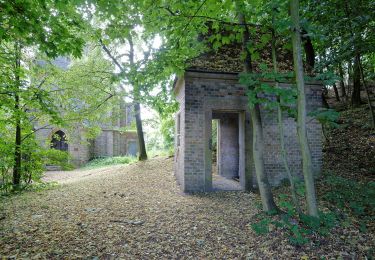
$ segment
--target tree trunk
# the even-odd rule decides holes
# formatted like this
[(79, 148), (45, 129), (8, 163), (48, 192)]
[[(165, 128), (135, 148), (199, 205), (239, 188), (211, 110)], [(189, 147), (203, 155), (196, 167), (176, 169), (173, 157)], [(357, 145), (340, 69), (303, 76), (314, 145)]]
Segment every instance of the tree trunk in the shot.
[(342, 98), (343, 96), (346, 100), (347, 96), (345, 87), (344, 78), (344, 74), (342, 66), (342, 64), (340, 64), (339, 67), (340, 82), (340, 86), (342, 95)]
[(21, 124), (19, 112), (20, 105), (19, 100), (19, 96), (17, 92), (15, 95), (15, 111), (16, 115), (15, 128), (15, 149), (14, 156), (13, 177), (13, 184), (16, 190), (18, 188), (20, 184), (21, 172), (21, 143)]
[[(253, 156), (257, 180), (258, 185), (261, 197), (264, 212), (272, 213), (278, 210), (273, 198), (273, 196), (269, 182), (266, 174), (264, 168), (264, 159), (263, 154), (264, 146), (263, 133), (263, 129), (261, 119), (260, 107), (257, 103), (256, 105), (250, 108), (250, 112), (253, 130)], [(250, 39), (250, 35), (246, 24), (245, 18), (239, 7), (240, 3), (236, 2), (238, 10), (238, 15), (239, 23), (243, 25), (244, 29), (242, 43), (243, 51), (246, 55), (244, 63), (244, 69), (245, 73), (252, 73), (252, 69), (251, 56), (249, 52), (247, 47), (249, 43)]]
[(372, 127), (375, 128), (375, 116), (374, 109), (371, 102), (370, 96), (366, 82), (364, 76), (363, 69), (360, 58), (360, 55), (357, 55), (358, 63), (359, 68), (362, 81), (366, 94), (368, 105), (369, 107), (372, 124)]
[[(140, 95), (138, 83), (134, 80), (128, 79), (132, 84), (133, 88), (133, 92), (134, 110), (136, 122), (137, 134), (138, 140), (139, 160), (147, 160), (147, 155), (142, 124), (141, 115), (141, 110), (139, 100)], [(135, 63), (134, 58), (135, 53), (134, 50), (134, 46), (131, 34), (129, 34), (127, 38), (129, 45), (129, 53), (128, 58), (129, 56), (130, 70), (134, 70)], [(100, 43), (103, 49), (112, 60), (124, 74), (127, 74), (125, 69), (116, 58), (112, 55), (110, 51), (105, 45), (101, 39)]]
[(15, 99), (14, 111), (15, 119), (15, 147), (14, 154), (13, 177), (13, 185), (15, 189), (19, 188), (21, 177), (21, 167), (22, 161), (21, 146), (22, 142), (21, 135), (21, 117), (20, 98), (19, 94), (20, 88), (20, 64), (21, 66), (20, 59), (20, 52), (21, 52), (19, 43), (15, 43), (15, 49), (16, 57), (14, 70), (15, 76), (15, 93), (14, 91)]
[(361, 105), (362, 104), (361, 99), (360, 93), (361, 87), (361, 78), (359, 65), (358, 60), (360, 60), (360, 57), (358, 53), (355, 58), (353, 72), (353, 87), (351, 99), (351, 103), (353, 107), (357, 107)]
[(315, 64), (315, 52), (311, 39), (308, 35), (307, 31), (304, 29), (302, 29), (302, 39), (304, 44), (304, 48), (306, 60), (307, 73), (312, 75)]
[(335, 97), (336, 101), (340, 101), (340, 98), (339, 93), (337, 87), (335, 83), (333, 83), (333, 90), (334, 88)]
[[(285, 170), (287, 174), (289, 180), (292, 197), (293, 203), (299, 215), (301, 215), (302, 212), (300, 208), (297, 194), (295, 186), (294, 177), (291, 172), (288, 163), (287, 159), (287, 155), (285, 147), (284, 134), (283, 120), (281, 104), (281, 100), (279, 96), (277, 96), (277, 106), (278, 120), (278, 124), (280, 144), (281, 155)], [(274, 27), (274, 15), (273, 13), (272, 22), (272, 42), (271, 40), (272, 53), (273, 71), (275, 74), (278, 73), (277, 59), (276, 52), (276, 37)], [(275, 81), (275, 88), (279, 88), (279, 82)]]
[(297, 121), (297, 129), (298, 137), (301, 149), (303, 170), (306, 193), (307, 211), (310, 216), (318, 217), (318, 210), (316, 196), (312, 163), (311, 153), (307, 138), (306, 119), (306, 99), (302, 57), (301, 46), (300, 28), (299, 7), (299, 0), (290, 0), (290, 9), (293, 29), (292, 34), (293, 56), (295, 73), (296, 75), (296, 82), (298, 93), (298, 102), (297, 106), (298, 110)]
[(263, 129), (261, 121), (261, 117), (259, 104), (256, 104), (250, 111), (253, 129), (253, 156), (256, 174), (257, 180), (258, 185), (261, 196), (262, 205), (265, 212), (272, 213), (278, 210), (273, 198), (273, 196), (269, 182), (267, 174), (265, 173), (264, 164), (264, 160), (263, 156), (264, 148)]
[[(139, 154), (138, 158), (140, 161), (145, 160), (147, 160), (147, 155), (145, 143), (141, 117), (141, 110), (139, 101), (140, 93), (138, 84), (135, 82), (133, 82), (133, 92), (134, 106), (136, 122), (138, 141)], [(127, 39), (128, 39), (130, 49), (129, 52), (129, 61), (132, 68), (134, 68), (135, 64), (134, 59), (135, 52), (134, 51), (134, 46), (133, 41), (131, 35), (129, 35)]]
[(143, 160), (147, 160), (147, 156), (144, 138), (142, 123), (141, 116), (141, 110), (139, 102), (135, 101), (134, 105), (136, 124), (138, 140), (139, 155), (138, 159), (141, 161)]
[(352, 64), (352, 62), (350, 59), (348, 62), (348, 71), (347, 69), (348, 75), (348, 87), (347, 92), (348, 92), (347, 94), (348, 98), (351, 97), (352, 93), (353, 75)]
[(326, 98), (326, 94), (328, 91), (326, 87), (324, 86), (322, 90), (321, 99), (322, 97), (322, 106), (325, 108), (329, 109), (330, 107), (328, 103)]

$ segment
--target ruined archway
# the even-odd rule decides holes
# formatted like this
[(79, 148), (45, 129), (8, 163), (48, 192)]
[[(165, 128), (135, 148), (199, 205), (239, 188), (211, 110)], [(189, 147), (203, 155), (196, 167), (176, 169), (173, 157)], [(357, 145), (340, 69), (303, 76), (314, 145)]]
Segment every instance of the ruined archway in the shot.
[(68, 151), (68, 145), (66, 135), (63, 131), (59, 130), (52, 135), (51, 142), (51, 148), (62, 151)]

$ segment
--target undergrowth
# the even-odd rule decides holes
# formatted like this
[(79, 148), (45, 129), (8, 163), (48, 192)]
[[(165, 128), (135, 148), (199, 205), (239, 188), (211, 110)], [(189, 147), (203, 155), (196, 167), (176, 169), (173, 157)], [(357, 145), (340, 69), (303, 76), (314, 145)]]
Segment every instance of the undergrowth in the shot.
[(156, 149), (148, 150), (147, 153), (149, 158), (151, 158), (159, 156), (166, 156), (170, 157), (174, 155), (174, 149), (172, 146), (172, 148), (161, 150), (154, 150)]
[(137, 161), (137, 158), (133, 156), (117, 156), (115, 157), (109, 157), (97, 158), (90, 161), (82, 168), (85, 169), (90, 169), (97, 168), (105, 166), (123, 164), (129, 164), (134, 162)]
[(322, 189), (320, 199), (328, 204), (329, 212), (319, 212), (319, 218), (308, 216), (303, 214), (299, 215), (296, 211), (290, 199), (290, 195), (280, 193), (278, 202), (279, 206), (282, 210), (280, 214), (273, 214), (259, 213), (249, 225), (257, 235), (265, 235), (276, 229), (280, 229), (285, 232), (290, 244), (297, 246), (301, 246), (307, 243), (312, 242), (319, 245), (319, 240), (314, 239), (316, 235), (325, 236), (329, 234), (331, 229), (339, 225), (344, 226), (353, 225), (351, 219), (356, 219), (360, 232), (367, 232), (370, 225), (373, 225), (375, 218), (375, 182), (362, 183), (331, 174), (326, 176), (320, 183), (319, 188)]
[(331, 212), (319, 212), (319, 218), (309, 216), (304, 214), (298, 215), (292, 203), (286, 194), (279, 194), (279, 203), (282, 210), (281, 214), (267, 214), (262, 212), (256, 215), (254, 221), (249, 225), (257, 235), (264, 235), (276, 229), (280, 229), (284, 231), (290, 244), (297, 246), (301, 246), (309, 242), (320, 243), (317, 241), (312, 241), (311, 239), (312, 235), (317, 235), (326, 236), (333, 227), (337, 225), (338, 221), (337, 216)]
[(0, 199), (3, 198), (5, 198), (11, 196), (22, 194), (25, 192), (39, 192), (52, 189), (58, 186), (58, 183), (56, 182), (47, 182), (37, 181), (39, 182), (34, 182), (26, 185), (22, 185), (16, 190), (10, 190), (6, 192), (4, 190), (0, 190)]
[(332, 210), (338, 208), (342, 210), (346, 213), (354, 217), (358, 220), (360, 231), (366, 232), (368, 228), (375, 220), (375, 182), (362, 183), (331, 174), (324, 177), (323, 184), (326, 190), (322, 196), (322, 199), (329, 202), (332, 206)]

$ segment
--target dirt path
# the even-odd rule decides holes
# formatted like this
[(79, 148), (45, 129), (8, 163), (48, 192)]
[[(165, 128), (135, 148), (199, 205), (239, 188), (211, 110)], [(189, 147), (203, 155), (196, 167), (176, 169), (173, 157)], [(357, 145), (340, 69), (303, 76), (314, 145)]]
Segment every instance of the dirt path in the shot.
[(231, 259), (237, 258), (246, 259), (289, 259), (294, 257), (298, 259), (306, 255), (337, 256), (357, 251), (362, 242), (352, 245), (346, 241), (351, 233), (341, 234), (332, 232), (333, 243), (325, 243), (318, 247), (308, 246), (302, 250), (289, 245), (285, 238), (274, 233), (264, 236), (256, 236), (248, 226), (252, 218), (258, 211), (257, 206), (259, 199), (257, 195), (241, 192), (225, 192), (195, 195), (185, 195), (181, 194), (173, 176), (173, 159), (158, 158), (126, 166), (115, 166), (92, 170), (78, 171), (66, 173), (50, 173), (45, 179), (59, 181), (60, 187), (40, 192), (31, 192), (1, 201), (5, 216), (0, 221), (0, 256), (15, 256), (19, 258), (63, 258), (74, 259), (78, 258), (101, 259), (157, 259), (170, 258)]

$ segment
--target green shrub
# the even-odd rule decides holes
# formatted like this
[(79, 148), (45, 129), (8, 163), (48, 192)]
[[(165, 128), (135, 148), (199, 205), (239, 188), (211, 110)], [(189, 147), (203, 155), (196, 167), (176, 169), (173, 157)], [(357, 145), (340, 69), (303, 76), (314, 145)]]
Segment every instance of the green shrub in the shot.
[(90, 161), (82, 168), (96, 168), (110, 165), (125, 164), (129, 164), (134, 162), (137, 161), (137, 158), (132, 156), (120, 156), (116, 157), (109, 157), (97, 158)]
[(261, 235), (266, 234), (269, 232), (269, 226), (271, 223), (271, 219), (267, 217), (264, 218), (254, 223), (250, 224), (251, 227), (257, 235)]
[(62, 151), (55, 149), (48, 149), (40, 152), (40, 154), (39, 154), (43, 160), (43, 164), (46, 165), (55, 165), (59, 166), (64, 170), (70, 170), (74, 169), (74, 166), (70, 163), (71, 159), (71, 157), (69, 153), (64, 151)]
[(270, 226), (284, 230), (290, 244), (297, 246), (301, 246), (311, 241), (311, 234), (327, 235), (332, 228), (338, 223), (335, 214), (329, 212), (327, 213), (319, 212), (319, 218), (307, 216), (303, 214), (299, 215), (295, 209), (293, 204), (290, 199), (286, 194), (280, 194), (278, 202), (281, 209), (281, 214), (272, 216), (272, 218), (263, 212), (257, 215), (254, 222), (249, 225), (257, 235), (264, 235), (271, 231)]

